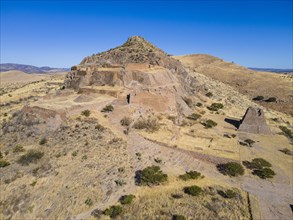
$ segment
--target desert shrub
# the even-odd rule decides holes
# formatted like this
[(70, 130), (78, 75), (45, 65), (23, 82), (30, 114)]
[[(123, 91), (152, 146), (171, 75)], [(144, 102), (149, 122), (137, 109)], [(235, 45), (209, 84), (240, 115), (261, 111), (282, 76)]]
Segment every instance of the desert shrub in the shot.
[(221, 190), (218, 191), (218, 194), (224, 198), (235, 198), (237, 197), (237, 193), (234, 191), (230, 189), (229, 189), (225, 191)]
[(95, 129), (97, 129), (97, 130), (102, 132), (103, 131), (106, 129), (102, 126), (103, 125), (97, 124), (95, 125)]
[(284, 126), (279, 126), (279, 129), (282, 131), (283, 135), (284, 135), (289, 138), (293, 139), (293, 134), (291, 130)]
[(192, 99), (188, 97), (183, 97), (184, 102), (190, 107), (192, 107)]
[(270, 167), (272, 166), (271, 163), (262, 158), (256, 158), (252, 160), (252, 165), (253, 163), (255, 167), (261, 168), (266, 167)]
[(208, 119), (210, 120), (207, 120), (201, 124), (205, 126), (204, 127), (208, 129), (209, 128), (211, 128), (217, 126), (217, 123), (215, 121)]
[(173, 215), (172, 217), (172, 220), (186, 220), (186, 217), (185, 216), (176, 214), (177, 215)]
[(135, 197), (134, 195), (130, 194), (129, 195), (125, 195), (121, 196), (119, 200), (122, 205), (129, 204), (131, 204), (133, 200)]
[(185, 193), (192, 196), (196, 196), (200, 195), (203, 191), (201, 187), (194, 185), (193, 186), (185, 187), (184, 190)]
[(146, 118), (141, 118), (136, 121), (133, 126), (136, 129), (146, 129), (146, 131), (150, 132), (154, 132), (158, 130), (159, 130), (160, 126), (157, 120), (158, 119), (152, 118), (148, 117), (150, 118), (144, 119)]
[(107, 105), (100, 111), (103, 112), (107, 112), (105, 113), (111, 112), (115, 109), (114, 108), (112, 105)]
[(4, 158), (3, 157), (3, 155), (1, 151), (0, 152), (0, 159)]
[(252, 99), (255, 101), (261, 101), (265, 98), (262, 96), (258, 96)]
[(196, 104), (197, 107), (201, 107), (202, 105), (203, 104), (199, 102), (197, 103)]
[(10, 163), (8, 161), (4, 160), (0, 160), (0, 168), (2, 168), (10, 165)]
[(275, 97), (271, 97), (266, 100), (264, 101), (267, 102), (276, 102), (277, 99)]
[(39, 144), (42, 145), (46, 144), (47, 142), (47, 141), (46, 137), (44, 137), (40, 140)]
[(211, 97), (214, 95), (210, 92), (206, 93), (205, 95), (210, 98)]
[(244, 175), (244, 169), (242, 165), (238, 163), (234, 162), (229, 162), (225, 164), (218, 164), (217, 167), (218, 171), (223, 174), (231, 177), (235, 177), (240, 175)]
[(91, 113), (90, 110), (85, 110), (81, 112), (81, 116), (82, 115), (86, 117), (89, 117)]
[(171, 194), (172, 198), (176, 199), (180, 199), (184, 197), (183, 196), (182, 194)]
[(110, 206), (112, 207), (105, 209), (107, 210), (104, 210), (103, 214), (106, 215), (111, 216), (109, 217), (114, 218), (121, 214), (123, 210), (121, 206), (117, 205), (113, 205), (115, 206)]
[(276, 175), (274, 171), (272, 169), (268, 168), (260, 168), (262, 169), (257, 169), (253, 170), (252, 174), (255, 175), (256, 175), (261, 178), (263, 179), (272, 178)]
[(196, 171), (189, 171), (184, 174), (182, 175), (179, 175), (179, 178), (185, 181), (192, 179), (197, 179), (201, 177), (201, 173)]
[(187, 117), (187, 118), (191, 120), (196, 120), (202, 117), (200, 116), (202, 115), (194, 113), (190, 115)]
[(130, 125), (132, 121), (130, 117), (124, 116), (126, 117), (124, 117), (120, 120), (120, 124), (123, 126), (129, 126)]
[(161, 163), (162, 161), (162, 159), (161, 159), (157, 157), (158, 158), (154, 158), (154, 161), (157, 163)]
[(150, 166), (137, 173), (136, 178), (138, 184), (141, 185), (158, 185), (161, 183), (166, 182), (168, 178), (167, 174), (164, 174), (161, 170), (159, 166)]
[(13, 153), (23, 152), (26, 150), (23, 148), (24, 147), (18, 144), (13, 148), (12, 152), (13, 150)]
[(118, 186), (122, 186), (126, 184), (126, 182), (122, 179), (117, 179), (119, 180), (115, 180), (116, 185)]
[[(293, 156), (293, 151), (288, 149), (289, 148), (285, 148), (280, 150), (278, 150), (285, 154)], [(1, 158), (1, 157), (0, 156), (0, 158)]]
[(36, 150), (29, 150), (26, 154), (22, 155), (17, 161), (19, 164), (23, 165), (27, 165), (31, 163), (35, 162), (42, 158), (44, 155), (44, 153)]
[(77, 149), (76, 151), (73, 151), (72, 154), (73, 157), (76, 157), (78, 153)]
[(255, 141), (251, 139), (247, 139), (243, 141), (251, 147), (255, 142)]
[(211, 106), (207, 107), (210, 111), (218, 111), (218, 110), (223, 108), (224, 107), (222, 103), (212, 103)]
[(92, 199), (88, 198), (85, 200), (85, 204), (89, 206), (92, 206), (93, 204), (93, 203)]
[(174, 124), (176, 120), (176, 116), (169, 115), (168, 117), (167, 115), (167, 119), (172, 121)]

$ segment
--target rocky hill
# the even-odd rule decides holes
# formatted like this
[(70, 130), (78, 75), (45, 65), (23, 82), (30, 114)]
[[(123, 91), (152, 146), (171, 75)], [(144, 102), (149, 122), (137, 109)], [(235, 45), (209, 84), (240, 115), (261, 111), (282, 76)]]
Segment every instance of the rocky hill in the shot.
[(30, 65), (21, 64), (9, 63), (2, 63), (4, 64), (0, 64), (0, 72), (5, 72), (15, 70), (21, 71), (25, 73), (50, 73), (61, 72), (65, 72), (69, 70), (70, 69), (64, 68), (55, 68), (44, 66), (46, 67), (38, 67)]

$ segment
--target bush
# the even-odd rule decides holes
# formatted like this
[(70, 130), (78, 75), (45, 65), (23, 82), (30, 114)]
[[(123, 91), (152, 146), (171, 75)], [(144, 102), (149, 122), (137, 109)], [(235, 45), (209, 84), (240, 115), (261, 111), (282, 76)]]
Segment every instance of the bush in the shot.
[(200, 173), (196, 171), (189, 171), (182, 175), (179, 175), (179, 178), (185, 181), (192, 179), (199, 179), (197, 178), (201, 177), (201, 173)]
[(4, 158), (3, 157), (3, 155), (1, 151), (0, 152), (0, 159)]
[(225, 191), (220, 190), (219, 192), (218, 190), (218, 194), (224, 198), (236, 198), (237, 194), (236, 192), (230, 189), (229, 189)]
[(47, 142), (47, 141), (46, 137), (44, 137), (40, 140), (39, 144), (42, 145), (46, 144)]
[(202, 115), (194, 113), (190, 115), (187, 117), (187, 118), (191, 120), (196, 120), (202, 117), (200, 116)]
[(152, 118), (148, 117), (150, 118), (144, 119), (146, 118), (141, 118), (136, 121), (133, 126), (136, 129), (146, 129), (146, 131), (150, 132), (154, 132), (158, 130), (159, 130), (160, 126), (157, 120), (158, 119)]
[(121, 196), (119, 200), (122, 205), (129, 204), (131, 204), (133, 200), (135, 197), (134, 195), (130, 194), (128, 195)]
[(114, 109), (115, 108), (111, 105), (108, 105), (104, 107), (101, 111), (102, 112), (109, 113), (107, 112), (112, 112)]
[(90, 110), (85, 110), (81, 112), (81, 116), (82, 115), (86, 117), (89, 117), (91, 113)]
[(215, 121), (211, 120), (208, 120), (204, 122), (203, 121), (202, 126), (203, 124), (206, 129), (211, 128), (217, 126), (217, 123)]
[(13, 151), (12, 149), (13, 153), (24, 152), (25, 150), (21, 145), (17, 144), (13, 149)]
[[(280, 150), (278, 150), (285, 154), (293, 156), (293, 151), (288, 149), (289, 148), (285, 148)], [(1, 158), (1, 157), (0, 156), (0, 158)]]
[(172, 220), (186, 220), (186, 218), (182, 215), (176, 215), (178, 214), (172, 216)]
[(17, 161), (19, 164), (23, 165), (27, 165), (33, 162), (35, 162), (42, 158), (44, 155), (44, 153), (36, 150), (29, 150), (26, 154), (22, 155)]
[(96, 126), (95, 124), (95, 129), (97, 129), (97, 130), (102, 132), (102, 131), (106, 130), (105, 129), (102, 125), (98, 124)]
[(120, 124), (123, 126), (129, 126), (130, 125), (132, 121), (130, 117), (124, 116), (126, 117), (124, 117), (120, 120)]
[(10, 165), (10, 163), (8, 161), (4, 160), (0, 160), (0, 168), (2, 168)]
[(268, 168), (260, 168), (262, 169), (258, 169), (254, 170), (252, 174), (255, 175), (256, 175), (261, 178), (264, 179), (268, 178), (272, 178), (276, 175), (274, 171), (272, 169)]
[(279, 129), (282, 131), (283, 135), (284, 135), (289, 138), (293, 139), (293, 134), (291, 130), (284, 126), (279, 126)]
[(200, 195), (203, 191), (201, 187), (194, 185), (193, 186), (185, 187), (184, 190), (185, 193), (192, 196), (196, 196)]
[(211, 106), (207, 107), (210, 111), (218, 111), (218, 110), (223, 108), (224, 107), (223, 104), (219, 103), (212, 103)]
[(85, 204), (89, 206), (92, 206), (93, 204), (93, 203), (92, 199), (88, 198), (85, 200)]
[(167, 174), (164, 174), (161, 170), (159, 166), (150, 166), (137, 173), (136, 178), (138, 184), (141, 185), (147, 185), (149, 186), (154, 185), (158, 185), (161, 183), (166, 182), (168, 178)]
[(107, 210), (104, 210), (103, 214), (106, 215), (111, 216), (109, 217), (114, 218), (121, 214), (123, 210), (121, 206), (117, 205), (118, 206), (113, 205), (115, 206), (110, 206), (112, 207), (105, 209)]
[(253, 163), (256, 167), (261, 168), (266, 167), (270, 167), (272, 166), (271, 163), (270, 163), (264, 159), (262, 158), (256, 158), (252, 160), (252, 165)]
[(192, 99), (187, 97), (183, 97), (184, 102), (191, 108), (192, 106)]
[(262, 96), (258, 96), (252, 99), (255, 101), (261, 101), (265, 98)]
[(225, 175), (227, 175), (231, 177), (235, 177), (240, 175), (244, 175), (244, 169), (242, 165), (238, 163), (234, 162), (229, 162), (225, 164), (221, 164), (217, 165), (217, 168), (219, 172)]
[(211, 97), (214, 95), (210, 92), (206, 93), (205, 95), (210, 98)]
[(245, 141), (243, 142), (247, 143), (250, 147), (256, 142), (250, 139), (243, 140)]
[(201, 107), (202, 105), (203, 104), (199, 102), (195, 105), (198, 107)]
[(277, 99), (275, 97), (271, 97), (266, 100), (264, 101), (267, 102), (276, 102)]

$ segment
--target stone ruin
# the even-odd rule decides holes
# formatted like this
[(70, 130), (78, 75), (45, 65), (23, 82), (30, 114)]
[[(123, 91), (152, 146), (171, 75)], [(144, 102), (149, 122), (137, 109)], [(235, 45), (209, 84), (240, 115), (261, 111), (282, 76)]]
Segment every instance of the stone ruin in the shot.
[(253, 107), (249, 107), (246, 111), (246, 112), (241, 121), (240, 120), (240, 125), (238, 131), (246, 132), (250, 133), (259, 134), (271, 134), (271, 131), (269, 127), (266, 122), (263, 110), (259, 108)]

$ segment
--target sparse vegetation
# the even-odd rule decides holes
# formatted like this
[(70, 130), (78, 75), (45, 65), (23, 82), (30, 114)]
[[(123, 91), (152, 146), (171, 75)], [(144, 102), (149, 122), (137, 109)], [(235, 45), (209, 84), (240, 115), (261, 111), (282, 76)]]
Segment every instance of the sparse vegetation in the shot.
[(29, 150), (26, 154), (22, 155), (17, 161), (19, 164), (24, 165), (29, 165), (31, 163), (37, 162), (39, 160), (44, 156), (44, 153), (37, 150)]
[(0, 162), (0, 168), (2, 168), (10, 165), (10, 163), (8, 161), (4, 160), (1, 159)]
[(225, 106), (221, 103), (212, 103), (211, 106), (207, 107), (210, 111), (218, 111), (218, 110), (223, 108)]
[(162, 163), (162, 160), (159, 158), (154, 158), (154, 161), (157, 163)]
[(85, 204), (89, 206), (92, 206), (93, 204), (93, 202), (91, 198), (87, 198), (85, 201)]
[(279, 126), (279, 128), (282, 132), (282, 134), (291, 139), (293, 139), (293, 134), (291, 130), (284, 126)]
[(255, 175), (256, 175), (263, 179), (270, 178), (274, 178), (272, 177), (276, 174), (275, 173), (270, 167), (272, 166), (271, 163), (262, 158), (256, 158), (251, 161), (252, 162), (246, 161), (244, 161), (242, 162), (244, 166), (248, 169), (249, 169), (253, 170), (252, 174)]
[(242, 165), (238, 163), (234, 162), (229, 162), (225, 164), (221, 164), (217, 165), (217, 168), (219, 172), (225, 175), (227, 175), (231, 177), (235, 177), (239, 176), (244, 175), (244, 169)]
[(42, 145), (46, 144), (47, 142), (47, 141), (46, 137), (44, 137), (40, 140), (39, 144)]
[(250, 147), (252, 147), (252, 146), (255, 142), (255, 141), (251, 139), (247, 139), (243, 141)]
[(197, 107), (202, 107), (202, 103), (199, 102), (197, 103), (196, 104)]
[(72, 152), (72, 156), (75, 157), (77, 156), (78, 152), (77, 150), (76, 150)]
[(120, 124), (123, 126), (129, 126), (130, 125), (132, 121), (130, 117), (124, 116), (126, 117), (124, 117), (120, 120)]
[(138, 119), (134, 124), (133, 127), (136, 129), (144, 129), (149, 132), (154, 132), (159, 130), (160, 126), (157, 119), (155, 118), (148, 117), (147, 119), (143, 118)]
[(271, 97), (266, 100), (264, 101), (267, 102), (276, 102), (277, 99), (275, 97)]
[(293, 156), (293, 151), (288, 149), (289, 148), (285, 148), (280, 150), (278, 150), (285, 154)]
[(256, 175), (262, 179), (272, 178), (276, 175), (274, 171), (272, 169), (268, 168), (263, 168), (259, 169), (253, 170), (252, 174), (255, 175)]
[(192, 179), (197, 179), (201, 177), (201, 173), (196, 171), (187, 171), (185, 174), (181, 175), (179, 175), (179, 178), (185, 181)]
[(122, 186), (126, 184), (126, 182), (122, 179), (117, 179), (119, 180), (115, 180), (116, 185), (118, 186)]
[(147, 185), (149, 186), (154, 185), (158, 185), (168, 180), (168, 176), (162, 172), (159, 166), (151, 166), (147, 167), (141, 171), (137, 172), (136, 179), (138, 185)]
[(192, 106), (192, 99), (188, 97), (183, 97), (184, 102), (191, 108)]
[(85, 110), (81, 112), (81, 116), (82, 115), (86, 117), (89, 117), (91, 113), (90, 110)]
[(201, 187), (194, 185), (193, 186), (185, 187), (184, 190), (185, 193), (192, 196), (199, 196), (203, 191)]
[(217, 123), (215, 121), (209, 119), (209, 120), (204, 121), (206, 122), (202, 122), (202, 126), (203, 124), (206, 129), (211, 128), (217, 126)]
[(202, 117), (200, 116), (202, 115), (194, 113), (190, 115), (187, 117), (187, 118), (191, 120), (196, 120)]
[(218, 194), (224, 198), (230, 198), (228, 199), (235, 198), (236, 198), (237, 194), (236, 192), (230, 189), (224, 191), (223, 190), (219, 190), (218, 193)]
[(255, 101), (261, 101), (265, 98), (262, 96), (258, 96), (252, 99)]
[(172, 220), (186, 220), (185, 216), (181, 215), (176, 215), (178, 214), (172, 216)]
[(127, 195), (121, 196), (119, 200), (122, 205), (131, 204), (133, 200), (135, 197), (134, 195), (131, 194)]
[(211, 97), (214, 95), (210, 92), (206, 93), (205, 95), (210, 98)]
[(101, 112), (108, 113), (113, 111), (114, 109), (115, 108), (111, 105), (106, 105), (101, 111)]
[(23, 148), (24, 147), (19, 144), (18, 144), (13, 148), (12, 152), (15, 153), (23, 152), (26, 150)]
[(95, 129), (97, 129), (97, 130), (102, 132), (103, 131), (106, 129), (102, 126), (103, 125), (97, 124), (95, 125)]
[(110, 216), (110, 218), (114, 218), (121, 214), (123, 210), (121, 206), (118, 205), (114, 206), (116, 205), (112, 206), (111, 207), (106, 209), (107, 210), (104, 210), (103, 214), (106, 215)]

